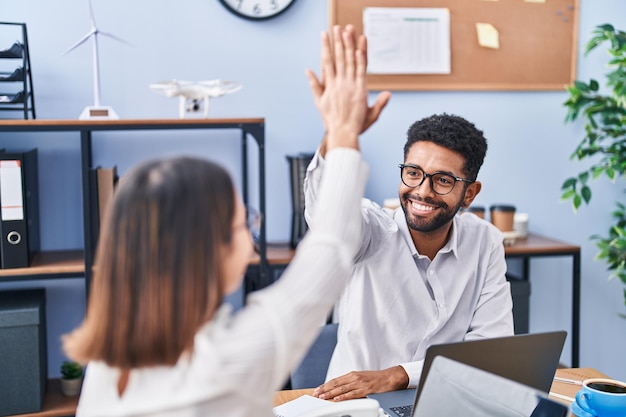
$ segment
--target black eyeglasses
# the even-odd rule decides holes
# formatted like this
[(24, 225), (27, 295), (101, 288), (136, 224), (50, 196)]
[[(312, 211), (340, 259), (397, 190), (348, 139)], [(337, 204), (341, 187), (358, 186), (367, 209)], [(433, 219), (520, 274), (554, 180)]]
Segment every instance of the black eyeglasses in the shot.
[(254, 249), (256, 253), (260, 253), (260, 248), (259, 243), (260, 241), (261, 227), (263, 220), (262, 216), (253, 206), (246, 206), (247, 222), (247, 227), (252, 237)]
[(253, 238), (257, 241), (260, 237), (260, 232), (262, 221), (262, 216), (253, 206), (246, 206), (247, 220), (247, 226)]
[(442, 195), (446, 195), (451, 192), (458, 181), (469, 183), (473, 183), (474, 181), (454, 176), (450, 174), (441, 172), (437, 172), (430, 174), (426, 173), (418, 166), (410, 164), (399, 164), (399, 168), (401, 169), (401, 180), (407, 187), (414, 188), (418, 187), (423, 183), (426, 178), (429, 178), (431, 189), (437, 194)]

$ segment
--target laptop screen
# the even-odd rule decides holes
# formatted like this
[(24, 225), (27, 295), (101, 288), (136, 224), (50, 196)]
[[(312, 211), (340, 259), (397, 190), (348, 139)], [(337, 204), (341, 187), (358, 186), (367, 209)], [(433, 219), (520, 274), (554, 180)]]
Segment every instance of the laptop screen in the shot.
[(483, 339), (453, 343), (436, 345), (429, 347), (426, 354), (422, 374), (417, 389), (416, 400), (419, 396), (435, 356), (443, 356), (491, 373), (520, 383), (544, 392), (549, 392), (567, 334), (564, 330), (554, 332), (523, 334), (506, 337)]
[(412, 417), (428, 416), (447, 417), (482, 417), (487, 416), (510, 417), (533, 417), (537, 416), (548, 417), (565, 417), (569, 411), (567, 407), (550, 399), (544, 392), (439, 355), (432, 363), (420, 396), (420, 400), (414, 406)]
[(562, 331), (537, 333), (436, 345), (430, 346), (426, 353), (422, 374), (417, 389), (409, 389), (368, 395), (368, 397), (376, 399), (387, 414), (393, 417), (409, 417), (419, 397), (434, 360), (438, 356), (442, 356), (511, 380), (533, 388), (544, 393), (549, 392), (566, 337), (566, 332)]

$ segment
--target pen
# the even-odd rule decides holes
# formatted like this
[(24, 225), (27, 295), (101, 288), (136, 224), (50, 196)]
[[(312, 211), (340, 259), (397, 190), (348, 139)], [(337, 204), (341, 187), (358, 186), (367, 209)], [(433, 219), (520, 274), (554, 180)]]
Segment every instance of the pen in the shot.
[(582, 385), (582, 381), (578, 380), (571, 379), (559, 377), (554, 377), (554, 381), (564, 383), (578, 385)]
[(575, 401), (575, 398), (556, 393), (550, 392), (549, 395), (554, 397), (557, 398), (571, 402)]

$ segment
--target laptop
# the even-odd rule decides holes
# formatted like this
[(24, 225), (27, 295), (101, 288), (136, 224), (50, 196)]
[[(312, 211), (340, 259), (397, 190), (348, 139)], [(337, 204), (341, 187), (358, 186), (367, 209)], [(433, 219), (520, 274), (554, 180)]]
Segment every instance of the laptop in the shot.
[(367, 395), (379, 402), (381, 407), (390, 417), (411, 417), (413, 407), (418, 401), (426, 379), (435, 357), (443, 356), (533, 388), (542, 392), (548, 393), (561, 355), (567, 333), (563, 331), (523, 334), (505, 337), (482, 339), (444, 344), (433, 345), (428, 348), (425, 356), (423, 370), (417, 388)]
[(413, 417), (429, 417), (433, 416), (442, 417), (482, 417), (486, 416), (509, 417), (566, 417), (569, 411), (567, 406), (553, 400), (544, 392), (474, 367), (455, 361), (444, 356), (437, 356), (432, 362), (431, 367), (421, 391), (420, 399), (414, 406)]

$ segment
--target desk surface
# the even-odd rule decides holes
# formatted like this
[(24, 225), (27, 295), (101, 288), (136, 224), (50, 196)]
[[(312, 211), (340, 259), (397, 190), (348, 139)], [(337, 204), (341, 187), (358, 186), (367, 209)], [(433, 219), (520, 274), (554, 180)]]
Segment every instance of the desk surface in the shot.
[(580, 246), (577, 246), (554, 239), (531, 233), (525, 238), (516, 240), (514, 244), (505, 246), (505, 253), (507, 256), (526, 255), (547, 255), (554, 254), (575, 253), (580, 251)]
[[(516, 240), (514, 244), (505, 246), (505, 256), (511, 256), (550, 255), (576, 253), (580, 251), (580, 246), (578, 246), (536, 234), (531, 233), (525, 238)], [(274, 265), (285, 265), (289, 263), (295, 254), (295, 250), (290, 247), (288, 243), (268, 243), (267, 248), (267, 259), (269, 264)], [(252, 262), (254, 265), (259, 263), (258, 255)]]
[[(554, 381), (550, 391), (550, 397), (557, 401), (568, 404), (573, 400), (576, 393), (581, 386), (573, 384), (556, 381)], [(599, 377), (608, 378), (608, 376), (592, 368), (563, 368), (556, 371), (556, 377), (570, 379), (578, 381), (582, 381), (585, 379)], [(313, 393), (313, 388), (308, 389), (290, 390), (277, 391), (274, 397), (274, 406), (280, 405), (304, 395)]]
[[(22, 417), (53, 417), (70, 416), (74, 415), (79, 397), (65, 397), (61, 394), (60, 381), (57, 379), (50, 379), (48, 383), (42, 411), (37, 413), (19, 415)], [(608, 377), (608, 376), (592, 368), (565, 368), (556, 370), (556, 376), (559, 377), (581, 381), (588, 378), (597, 377)], [(552, 397), (556, 400), (569, 403), (579, 389), (578, 385), (571, 384), (555, 381), (551, 388)], [(308, 389), (277, 391), (274, 397), (274, 406), (280, 405), (303, 395), (312, 393), (313, 388)]]

